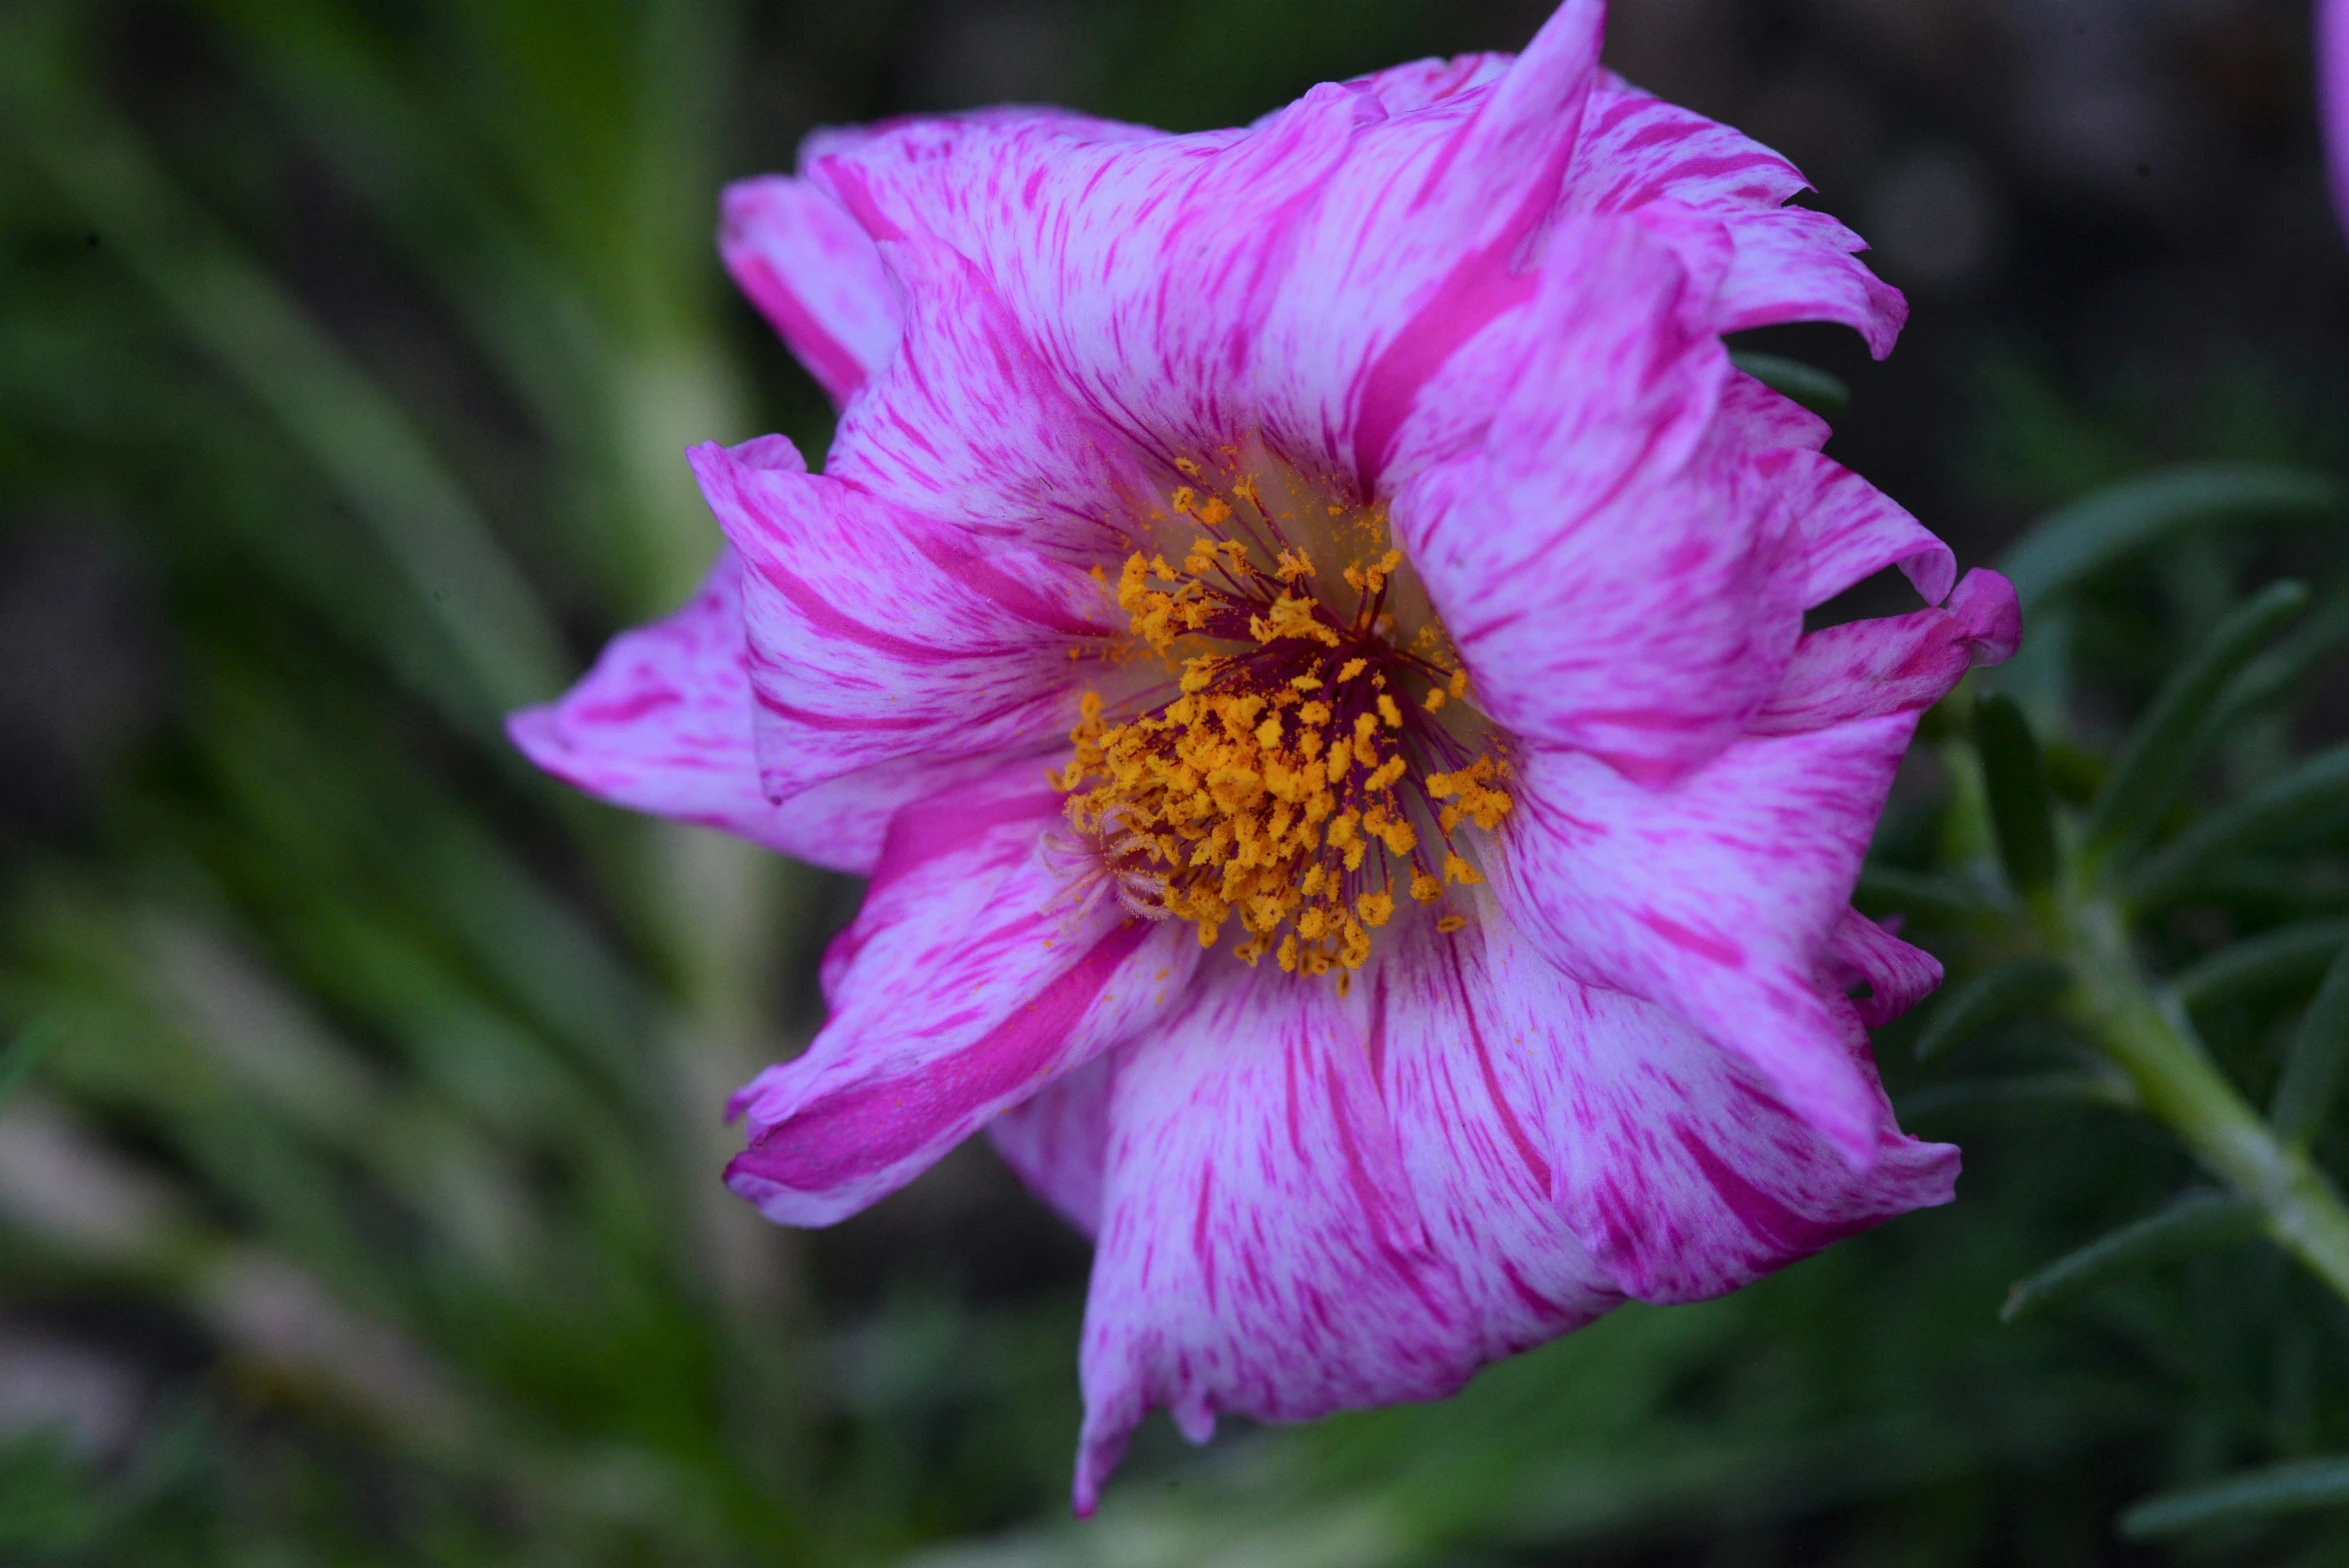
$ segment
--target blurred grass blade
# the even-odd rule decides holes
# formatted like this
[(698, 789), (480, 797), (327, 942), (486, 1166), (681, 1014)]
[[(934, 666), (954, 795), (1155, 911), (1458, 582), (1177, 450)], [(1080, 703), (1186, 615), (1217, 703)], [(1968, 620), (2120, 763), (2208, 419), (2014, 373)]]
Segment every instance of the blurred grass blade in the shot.
[(1829, 373), (1798, 360), (1767, 353), (1735, 351), (1729, 356), (1734, 367), (1815, 413), (1830, 417), (1848, 405), (1851, 394), (1848, 384)]
[(2060, 995), (2070, 979), (2068, 970), (2061, 964), (2039, 959), (2017, 959), (1997, 966), (1954, 987), (1928, 1021), (1917, 1042), (1914, 1055), (1920, 1062), (1934, 1059), (1983, 1030)]
[(2158, 899), (2180, 891), (2197, 872), (2214, 862), (2295, 834), (2322, 831), (2349, 818), (2349, 743), (2320, 753), (2192, 827), (2139, 864), (2122, 882), (2123, 891), (2138, 901)]
[(2238, 1474), (2212, 1483), (2162, 1493), (2131, 1506), (2118, 1520), (2119, 1534), (2130, 1541), (2158, 1539), (2206, 1525), (2245, 1523), (2293, 1512), (2349, 1506), (2349, 1457), (2329, 1457), (2288, 1462)]
[(54, 48), (28, 24), (0, 25), (0, 61), (13, 110), (6, 127), (63, 196), (164, 305), (188, 337), (277, 418), (374, 532), (470, 668), (482, 692), (481, 712), (462, 716), (477, 733), (493, 733), (504, 711), (552, 695), (569, 665), (553, 623), (520, 570), (395, 401), (174, 184), (126, 122), (73, 85)]
[(2340, 503), (2340, 486), (2327, 475), (2269, 465), (2214, 463), (2182, 466), (2126, 480), (2099, 489), (2040, 520), (2002, 554), (1996, 565), (2013, 583), (2027, 613), (2040, 601), (2073, 585), (2126, 554), (2180, 528), (2203, 522), (2258, 517), (2325, 515)]
[(2344, 945), (2333, 961), (2293, 1041), (2271, 1103), (2270, 1117), (2280, 1136), (2291, 1141), (2307, 1141), (2321, 1124), (2335, 1095), (2345, 1056), (2349, 1056), (2349, 945)]
[(2000, 1310), (2001, 1321), (2014, 1323), (2079, 1298), (2128, 1273), (2248, 1239), (2258, 1233), (2262, 1211), (2250, 1200), (2212, 1191), (2188, 1193), (2163, 1210), (2096, 1241), (2014, 1284)]
[(1862, 870), (1853, 898), (1869, 914), (1899, 914), (1921, 919), (1951, 922), (1996, 918), (2001, 912), (1999, 905), (1975, 888), (1950, 876), (1869, 865)]
[(2026, 895), (2052, 886), (2058, 865), (2050, 802), (2037, 743), (2020, 708), (2010, 698), (1995, 695), (1984, 698), (1976, 709), (1976, 733), (2001, 860), (2011, 885)]
[(2224, 734), (2240, 721), (2292, 695), (2295, 689), (2328, 660), (2349, 636), (2349, 598), (2331, 597), (2320, 604), (2283, 642), (2245, 669), (2227, 688), (2210, 723), (2213, 734)]
[(2143, 838), (2188, 782), (2209, 731), (2213, 711), (2230, 682), (2307, 604), (2311, 595), (2305, 583), (2279, 581), (2234, 611), (2162, 688), (2091, 807), (2086, 829), (2088, 849), (2100, 855), (2126, 854)]
[(2179, 1001), (2189, 1009), (2204, 1007), (2279, 985), (2323, 975), (2349, 938), (2349, 919), (2327, 918), (2294, 923), (2223, 948), (2178, 974), (2170, 984)]
[(2123, 1109), (2136, 1105), (2134, 1092), (2128, 1080), (2115, 1069), (2086, 1069), (1996, 1076), (1939, 1084), (1901, 1096), (1894, 1109), (1903, 1123), (1952, 1111), (1989, 1106), (2094, 1106)]
[(68, 1030), (61, 1014), (49, 1011), (37, 1017), (20, 1031), (4, 1051), (0, 1051), (0, 1105), (4, 1105), (7, 1100), (39, 1063), (63, 1038)]

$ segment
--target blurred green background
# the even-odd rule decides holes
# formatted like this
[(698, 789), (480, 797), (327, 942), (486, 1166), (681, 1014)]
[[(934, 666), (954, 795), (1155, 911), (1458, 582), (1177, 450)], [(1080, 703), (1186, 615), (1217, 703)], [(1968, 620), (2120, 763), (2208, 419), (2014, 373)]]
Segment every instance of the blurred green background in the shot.
[[(583, 1564), (1260, 1565), (2349, 1562), (2337, 1513), (2123, 1540), (2112, 1521), (2134, 1499), (2241, 1465), (2349, 1448), (2349, 1311), (2270, 1250), (2211, 1248), (2010, 1328), (1996, 1314), (2011, 1281), (2156, 1203), (2189, 1175), (2172, 1141), (2043, 1067), (2076, 1045), (2043, 1020), (1992, 1031), (1958, 1067), (1913, 1065), (1914, 1021), (1883, 1031), (1879, 1052), (1914, 1127), (1967, 1148), (1960, 1197), (1702, 1308), (1637, 1309), (1488, 1373), (1458, 1400), (1184, 1447), (1156, 1420), (1096, 1523), (1065, 1520), (1085, 1251), (978, 1146), (836, 1231), (780, 1233), (720, 1190), (723, 1094), (820, 1023), (813, 959), (857, 898), (853, 884), (586, 802), (532, 774), (499, 738), (502, 712), (556, 694), (612, 632), (682, 598), (717, 544), (680, 459), (688, 441), (780, 430), (819, 453), (830, 412), (717, 267), (709, 237), (723, 181), (788, 164), (810, 125), (1003, 100), (1048, 100), (1181, 129), (1245, 121), (1320, 81), (1419, 55), (1521, 44), (1546, 8), (1497, 0), (869, 0), (5, 0), (0, 5), (0, 1035), (47, 1052), (0, 1108), (0, 1562), (37, 1564)], [(1757, 335), (1852, 384), (1834, 448), (1982, 563), (2048, 510), (2138, 471), (2209, 459), (2334, 475), (2349, 461), (2349, 259), (2325, 202), (2308, 86), (2307, 7), (2282, 0), (1620, 0), (1609, 60), (1635, 80), (1783, 147), (1913, 299), (1913, 326), (1886, 366), (1825, 329)], [(2317, 595), (2195, 777), (2197, 803), (2230, 798), (2349, 731), (2349, 543), (2323, 503), (2284, 523), (2205, 506), (2068, 588), (2060, 643), (2014, 684), (2043, 730), (2055, 793), (2083, 798), (2158, 682), (2241, 595), (2289, 572)], [(2169, 973), (2249, 937), (2349, 931), (2349, 823), (2330, 821), (2147, 912), (2147, 953)], [(1986, 854), (1964, 746), (1944, 737), (1905, 772), (1879, 848), (1882, 883), (1970, 874)], [(2207, 993), (2195, 1014), (2224, 1064), (2256, 1091), (2318, 982), (2322, 953)], [(1903, 905), (1962, 981), (1980, 941)], [(1905, 607), (1879, 582), (1841, 612)]]

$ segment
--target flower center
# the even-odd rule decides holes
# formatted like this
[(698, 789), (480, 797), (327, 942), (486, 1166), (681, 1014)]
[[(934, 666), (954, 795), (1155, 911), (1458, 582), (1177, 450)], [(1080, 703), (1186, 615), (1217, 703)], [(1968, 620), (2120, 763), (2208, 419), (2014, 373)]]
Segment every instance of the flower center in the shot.
[[(1154, 917), (1188, 920), (1211, 948), (1231, 921), (1243, 932), (1234, 954), (1252, 965), (1272, 953), (1284, 971), (1337, 975), (1341, 989), (1371, 953), (1370, 932), (1395, 918), (1399, 900), (1442, 907), (1449, 887), (1482, 880), (1457, 836), (1466, 825), (1489, 833), (1509, 812), (1508, 773), (1491, 726), (1467, 701), (1468, 674), (1389, 535), (1383, 509), (1328, 502), (1290, 469), (1229, 449), (1216, 472), (1186, 458), (1158, 532), (1188, 545), (1178, 566), (1160, 552), (1129, 554), (1116, 583), (1134, 634), (1173, 671), (1171, 701), (1114, 718), (1097, 691), (1084, 696), (1071, 765), (1057, 777), (1072, 825), (1099, 846), (1129, 906)], [(1439, 929), (1458, 929), (1463, 917), (1433, 906)]]

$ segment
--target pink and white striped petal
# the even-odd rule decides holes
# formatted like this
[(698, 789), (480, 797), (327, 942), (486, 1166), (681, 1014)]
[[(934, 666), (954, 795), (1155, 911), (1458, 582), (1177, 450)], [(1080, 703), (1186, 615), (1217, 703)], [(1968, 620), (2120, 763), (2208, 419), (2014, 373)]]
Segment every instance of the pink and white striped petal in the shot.
[(1586, 984), (1620, 989), (1685, 1018), (1702, 1037), (1758, 1067), (1778, 1098), (1829, 1139), (1857, 1169), (1878, 1157), (1878, 1091), (1843, 1039), (1842, 1025), (1815, 983), (1848, 903), (1870, 835), (1917, 717), (1907, 711), (1798, 734), (1747, 737), (1669, 787), (1644, 787), (1584, 753), (1537, 751), (1524, 758), (1517, 774), (1516, 808), (1489, 863), (1508, 917), (1558, 966)]
[(840, 480), (807, 474), (783, 459), (790, 444), (772, 436), (730, 450), (707, 444), (689, 454), (706, 498), (744, 562), (742, 589), (756, 745), (764, 791), (778, 801), (832, 779), (883, 763), (1040, 753), (1058, 746), (1073, 719), (1080, 689), (1124, 639), (1105, 585), (1084, 573), (1004, 543), (983, 547), (965, 531), (899, 510)]
[(1479, 707), (1532, 746), (1573, 747), (1641, 780), (1667, 780), (1722, 750), (1779, 683), (1801, 628), (1803, 563), (1792, 520), (1719, 413), (1730, 367), (1718, 340), (1687, 322), (1694, 283), (1672, 250), (1625, 218), (1564, 219), (1553, 235), (1529, 329), (1540, 345), (1493, 418), (1485, 450), (1431, 468), (1396, 499), (1395, 528), (1470, 669)]
[(1103, 1176), (1109, 1136), (1108, 1111), (1121, 1051), (1112, 1051), (1061, 1077), (989, 1124), (988, 1133), (1000, 1156), (1028, 1186), (1089, 1240), (1095, 1236), (1100, 1225)]
[(2002, 663), (2018, 647), (2020, 632), (2020, 605), (2011, 583), (1995, 570), (1971, 570), (1944, 608), (1836, 625), (1803, 636), (1781, 685), (1749, 723), (1749, 735), (1793, 734), (1882, 714), (1921, 711), (1944, 697), (1973, 665)]
[(1188, 928), (1133, 920), (1103, 884), (1074, 883), (1036, 853), (1039, 839), (1060, 817), (1060, 800), (1023, 768), (898, 811), (863, 908), (832, 954), (831, 1018), (804, 1056), (766, 1070), (736, 1095), (728, 1111), (749, 1121), (749, 1145), (727, 1168), (728, 1185), (777, 1222), (819, 1226), (845, 1218), (901, 1187), (986, 1123), (1122, 1040), (1159, 1024), (1179, 1002), (1199, 953)]
[(1111, 1092), (1101, 1221), (1079, 1364), (1086, 1406), (1074, 1491), (1077, 1512), (1087, 1515), (1142, 1415), (1163, 1405), (1193, 1442), (1206, 1441), (1220, 1412), (1289, 1421), (1392, 1400), (1432, 1398), (1454, 1391), (1479, 1362), (1480, 1325), (1417, 1215), (1394, 1127), (1366, 1054), (1360, 1017), (1327, 982), (1225, 963), (1203, 968), (1181, 1013), (1123, 1056)]
[(718, 248), (730, 276), (837, 404), (843, 404), (892, 358), (901, 330), (901, 307), (873, 242), (831, 195), (802, 179), (766, 175), (729, 185), (722, 195)]

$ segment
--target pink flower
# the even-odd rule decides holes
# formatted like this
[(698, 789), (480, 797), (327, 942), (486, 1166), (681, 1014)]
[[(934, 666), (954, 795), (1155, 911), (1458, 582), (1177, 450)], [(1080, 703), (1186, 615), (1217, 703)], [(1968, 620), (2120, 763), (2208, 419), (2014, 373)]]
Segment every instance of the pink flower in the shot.
[(2349, 0), (2320, 0), (2315, 15), (2315, 37), (2318, 71), (2319, 111), (2325, 138), (2328, 168), (2336, 213), (2345, 228), (2349, 228)]
[[(1313, 92), (1249, 128), (1183, 137), (1033, 109), (898, 122), (813, 137), (800, 173), (729, 190), (721, 243), (728, 267), (843, 407), (824, 475), (779, 437), (691, 455), (731, 546), (692, 605), (618, 641), (562, 703), (516, 716), (515, 739), (542, 767), (592, 792), (872, 878), (862, 912), (824, 961), (830, 1021), (810, 1049), (734, 1097), (750, 1136), (727, 1181), (777, 1222), (827, 1225), (876, 1202), (982, 1127), (1034, 1189), (1095, 1240), (1075, 1502), (1087, 1512), (1143, 1413), (1160, 1404), (1197, 1441), (1228, 1411), (1275, 1421), (1454, 1391), (1482, 1364), (1584, 1324), (1627, 1297), (1674, 1303), (1718, 1294), (1953, 1189), (1957, 1151), (1902, 1135), (1874, 1074), (1865, 1033), (1934, 986), (1939, 967), (1848, 907), (1866, 842), (1919, 712), (2017, 638), (2014, 592), (1991, 572), (1956, 586), (1950, 551), (1885, 497), (1820, 454), (1825, 424), (1729, 366), (1720, 334), (1794, 319), (1844, 322), (1886, 352), (1905, 311), (1838, 222), (1782, 203), (1802, 182), (1776, 154), (1600, 71), (1598, 0), (1568, 0), (1523, 55), (1422, 62)], [(1804, 634), (1803, 612), (1890, 565), (1940, 608)]]

